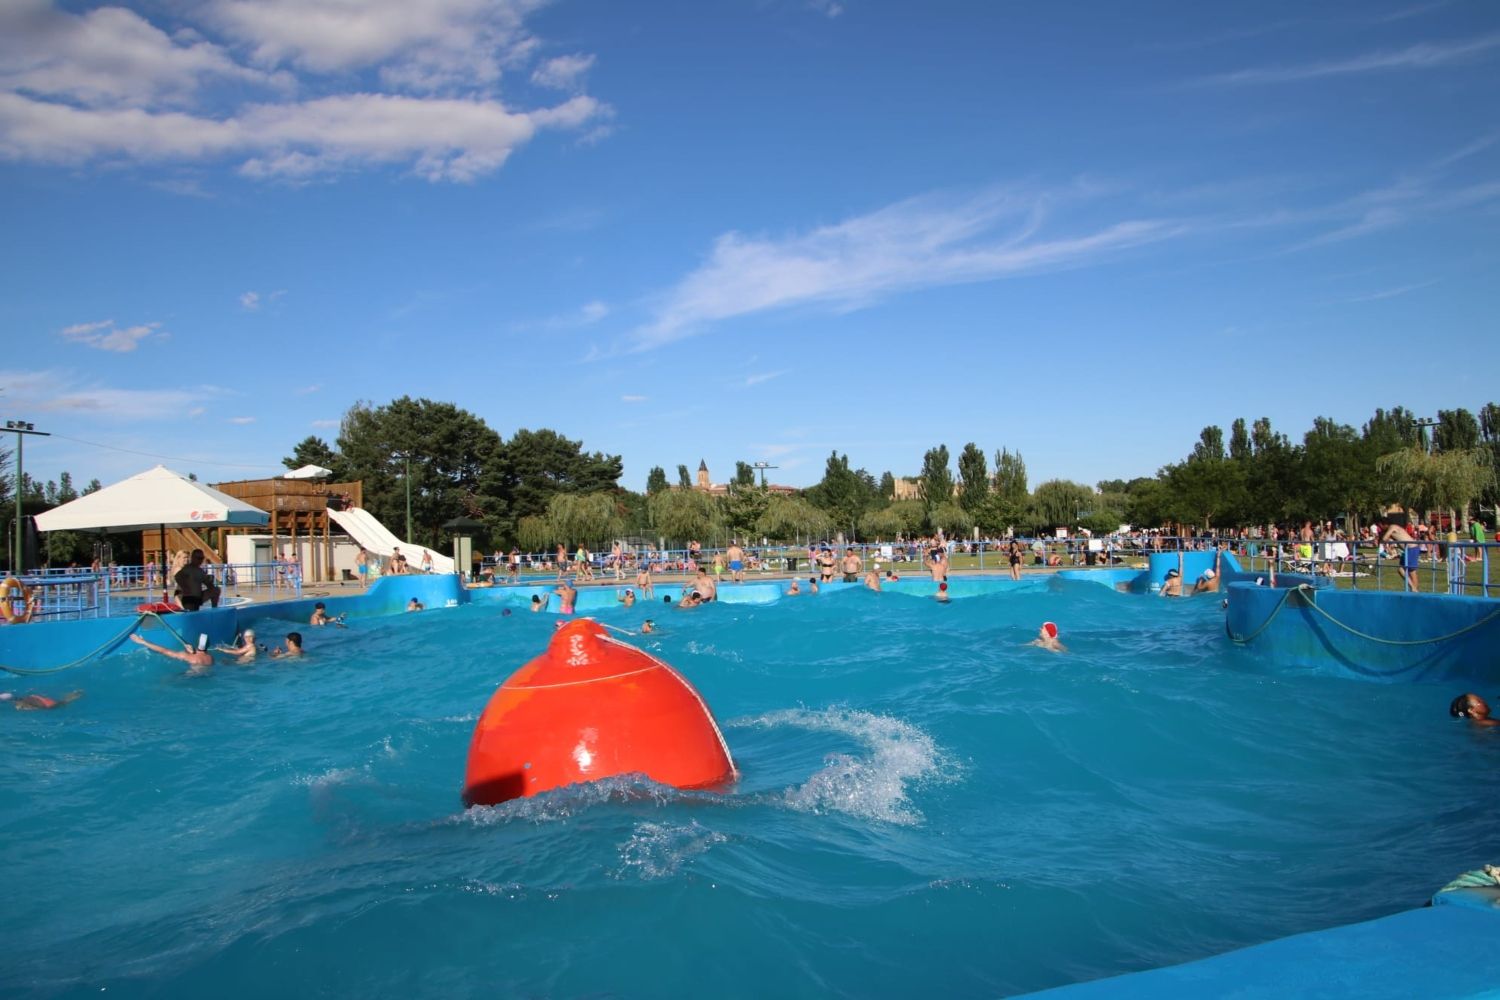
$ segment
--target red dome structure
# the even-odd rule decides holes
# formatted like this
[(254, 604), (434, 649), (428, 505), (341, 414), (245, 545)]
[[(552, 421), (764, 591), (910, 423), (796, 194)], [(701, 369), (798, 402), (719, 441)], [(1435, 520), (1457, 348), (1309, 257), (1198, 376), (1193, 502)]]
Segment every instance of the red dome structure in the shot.
[(586, 618), (572, 620), (558, 629), (545, 652), (516, 671), (497, 689), (478, 720), (469, 749), (463, 796), (466, 805), (490, 805), (568, 785), (622, 774), (641, 773), (655, 781), (681, 788), (717, 788), (730, 783), (737, 775), (725, 741), (706, 703), (690, 683), (665, 662), (612, 637), (595, 621)]

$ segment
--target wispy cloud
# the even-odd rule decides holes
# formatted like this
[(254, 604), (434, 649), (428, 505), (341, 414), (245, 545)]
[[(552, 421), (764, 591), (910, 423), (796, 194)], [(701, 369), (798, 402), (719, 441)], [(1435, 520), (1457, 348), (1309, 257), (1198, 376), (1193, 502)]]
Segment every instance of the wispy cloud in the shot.
[(259, 293), (252, 291), (247, 291), (240, 296), (240, 303), (243, 308), (249, 311), (256, 311), (260, 306), (260, 298)]
[(622, 349), (632, 351), (649, 350), (698, 333), (713, 323), (761, 312), (817, 304), (840, 312), (862, 308), (901, 292), (946, 285), (994, 280), (1017, 275), (1085, 265), (1122, 250), (1166, 239), (1180, 232), (1180, 225), (1163, 219), (1130, 219), (1053, 237), (1043, 237), (1040, 230), (1057, 195), (997, 190), (962, 199), (934, 195), (912, 199), (839, 223), (780, 238), (754, 237), (731, 231), (717, 239), (707, 261), (662, 297), (651, 319), (632, 331)]
[(621, 402), (628, 403), (639, 403), (648, 401), (648, 396), (627, 394), (620, 397)]
[(1433, 286), (1439, 283), (1441, 279), (1434, 279), (1395, 287), (1342, 299), (1341, 302), (1349, 304), (1384, 300), (1393, 298)]
[(1251, 68), (1202, 78), (1196, 82), (1202, 85), (1249, 85), (1287, 83), (1329, 77), (1392, 71), (1431, 69), (1480, 57), (1500, 46), (1500, 32), (1478, 38), (1444, 43), (1420, 43), (1397, 50), (1372, 52), (1339, 60), (1333, 60), (1289, 66)]
[(227, 423), (238, 425), (247, 425), (255, 422), (256, 418), (252, 416), (234, 416), (225, 419)]
[(786, 373), (785, 369), (772, 372), (752, 374), (747, 376), (744, 380), (744, 387), (752, 387), (772, 380), (780, 377)]
[(539, 85), (561, 90), (576, 91), (581, 85), (582, 79), (593, 66), (595, 59), (594, 55), (572, 54), (550, 59), (538, 66), (531, 76), (532, 82)]
[(120, 328), (111, 320), (77, 324), (67, 327), (60, 331), (60, 335), (67, 340), (110, 352), (125, 353), (134, 351), (143, 339), (154, 336), (166, 339), (168, 335), (161, 331), (161, 323), (149, 323)]
[(320, 384), (313, 384), (301, 387), (294, 390), (295, 394), (300, 395), (310, 395), (320, 391), (324, 387)]
[(319, 419), (311, 421), (311, 426), (320, 429), (326, 429), (339, 428), (342, 421), (333, 419)]
[(180, 420), (183, 413), (190, 413), (230, 394), (222, 388), (205, 385), (186, 387), (174, 385), (139, 388), (119, 388), (63, 370), (0, 371), (0, 386), (4, 387), (7, 400), (23, 412), (61, 414), (84, 414), (94, 418), (121, 421), (165, 421)]

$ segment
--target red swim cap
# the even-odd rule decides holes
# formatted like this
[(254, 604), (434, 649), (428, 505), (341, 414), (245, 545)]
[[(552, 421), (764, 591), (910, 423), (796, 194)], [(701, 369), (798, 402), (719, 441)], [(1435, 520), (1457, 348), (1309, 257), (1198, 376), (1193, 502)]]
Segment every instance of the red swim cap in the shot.
[(945, 582), (940, 582), (939, 587), (939, 592), (948, 590), (948, 584)]
[(1047, 634), (1049, 638), (1057, 639), (1058, 633), (1058, 627), (1054, 622), (1048, 621), (1043, 623), (1042, 628)]

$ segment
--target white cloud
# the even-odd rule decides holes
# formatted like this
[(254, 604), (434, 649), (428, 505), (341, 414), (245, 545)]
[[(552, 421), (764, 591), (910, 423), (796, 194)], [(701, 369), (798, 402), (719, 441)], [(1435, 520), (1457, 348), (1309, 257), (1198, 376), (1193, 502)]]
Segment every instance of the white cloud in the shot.
[(780, 377), (786, 373), (786, 369), (772, 372), (753, 374), (746, 377), (744, 381), (744, 386), (748, 388)]
[(1081, 265), (1120, 250), (1168, 238), (1182, 231), (1179, 226), (1162, 220), (1129, 220), (1097, 227), (1079, 234), (1043, 239), (1037, 234), (1052, 196), (993, 191), (961, 201), (933, 196), (912, 199), (839, 223), (779, 239), (730, 232), (717, 239), (706, 263), (680, 281), (661, 301), (652, 320), (634, 330), (627, 348), (642, 351), (687, 337), (715, 322), (764, 311), (814, 304), (841, 310), (858, 309), (898, 292), (943, 285), (993, 280), (1019, 274)]
[(226, 422), (237, 425), (247, 425), (255, 422), (256, 418), (251, 416), (235, 416), (226, 418)]
[(589, 324), (597, 322), (606, 317), (610, 310), (604, 302), (592, 301), (581, 307), (580, 316), (582, 322)]
[(840, 16), (844, 10), (843, 6), (835, 0), (807, 0), (810, 9), (831, 19)]
[[(174, 11), (180, 21), (195, 19), (233, 44), (220, 47), (186, 24), (171, 35), (130, 10), (107, 6), (80, 16), (52, 9), (44, 0), (15, 0), (0, 11), (0, 159), (72, 164), (108, 161), (151, 163), (235, 162), (246, 177), (298, 180), (377, 166), (404, 166), (428, 181), (469, 181), (494, 171), (540, 130), (574, 130), (592, 136), (612, 114), (608, 105), (580, 93), (552, 107), (518, 108), (500, 101), (496, 90), (502, 70), (523, 69), (538, 47), (522, 22), (541, 0), (209, 0)], [(579, 54), (550, 61), (537, 72), (575, 91), (593, 57)], [(249, 53), (253, 66), (236, 62), (235, 52)], [(333, 74), (294, 79), (287, 66), (308, 74)], [(242, 86), (210, 89), (204, 84), (224, 81)], [(299, 88), (318, 96), (288, 99)], [(236, 96), (249, 84), (251, 97)], [(232, 103), (208, 106), (209, 98)]]
[(595, 61), (594, 55), (574, 54), (553, 58), (540, 65), (533, 73), (531, 79), (539, 85), (567, 91), (575, 91), (581, 88), (583, 76), (591, 69)]
[(647, 401), (648, 397), (641, 395), (627, 395), (629, 394), (620, 396), (621, 401), (627, 403), (638, 403)]
[(240, 297), (240, 303), (243, 308), (249, 311), (254, 311), (258, 309), (260, 305), (260, 298), (259, 293), (252, 291), (244, 292)]
[(210, 119), (177, 112), (154, 113), (137, 109), (85, 109), (36, 101), (17, 94), (0, 94), (0, 156), (72, 163), (117, 156), (142, 161), (195, 160), (248, 154), (240, 169), (246, 176), (305, 178), (336, 171), (385, 164), (410, 164), (416, 174), (429, 180), (469, 181), (498, 169), (513, 150), (529, 141), (539, 128), (574, 129), (589, 121), (601, 107), (593, 98), (579, 95), (556, 107), (516, 114), (494, 100), (426, 99), (374, 94), (353, 94), (297, 103), (255, 105), (232, 118)]
[(537, 44), (523, 26), (524, 17), (543, 4), (538, 0), (320, 0), (212, 0), (206, 8), (209, 21), (249, 48), (253, 61), (260, 65), (290, 64), (315, 73), (341, 73), (378, 66), (390, 83), (429, 90), (456, 83), (494, 83), (504, 66), (525, 59)]
[(309, 395), (319, 391), (323, 388), (321, 384), (311, 384), (294, 390), (297, 395)]
[(342, 421), (333, 419), (319, 419), (311, 422), (311, 427), (322, 429), (339, 428)]
[(185, 413), (191, 414), (227, 394), (225, 390), (205, 385), (186, 387), (177, 384), (137, 389), (114, 388), (66, 371), (45, 370), (41, 371), (0, 371), (0, 385), (4, 386), (6, 399), (19, 410), (30, 413), (85, 414), (95, 419), (121, 421), (177, 421)]
[(291, 78), (241, 66), (224, 50), (186, 29), (173, 37), (124, 7), (101, 7), (78, 16), (55, 8), (43, 0), (12, 0), (0, 6), (0, 86), (41, 96), (59, 98), (89, 106), (112, 105), (137, 106), (155, 102), (177, 103), (189, 99), (205, 80), (230, 80), (277, 88), (287, 88)]
[(1388, 71), (1430, 69), (1473, 59), (1500, 45), (1500, 32), (1479, 38), (1447, 43), (1419, 43), (1400, 50), (1368, 53), (1345, 59), (1290, 66), (1249, 69), (1211, 76), (1198, 82), (1209, 84), (1242, 85), (1287, 83), (1319, 78)]
[(161, 323), (140, 324), (121, 329), (111, 320), (77, 324), (67, 327), (60, 331), (61, 336), (67, 340), (110, 352), (125, 353), (134, 351), (142, 340), (154, 335), (166, 340), (168, 334), (160, 332)]

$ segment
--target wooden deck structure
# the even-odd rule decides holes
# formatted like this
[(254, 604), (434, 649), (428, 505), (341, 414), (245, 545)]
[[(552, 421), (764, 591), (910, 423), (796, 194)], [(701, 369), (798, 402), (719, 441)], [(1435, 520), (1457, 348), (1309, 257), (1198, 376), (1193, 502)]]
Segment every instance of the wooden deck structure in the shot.
[[(362, 482), (332, 483), (301, 479), (272, 478), (211, 484), (213, 488), (266, 511), (271, 517), (268, 526), (187, 529), (169, 528), (167, 532), (167, 550), (202, 548), (210, 562), (223, 564), (227, 551), (227, 537), (231, 534), (271, 534), (273, 552), (280, 553), (279, 541), (283, 540), (294, 545), (306, 541), (314, 541), (312, 565), (302, 567), (305, 581), (333, 581), (334, 575), (329, 510), (330, 501), (345, 508), (362, 506)], [(143, 550), (161, 551), (160, 531), (143, 531)]]

